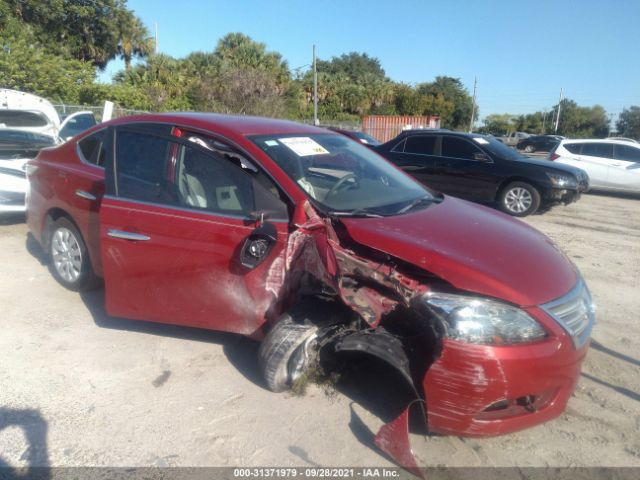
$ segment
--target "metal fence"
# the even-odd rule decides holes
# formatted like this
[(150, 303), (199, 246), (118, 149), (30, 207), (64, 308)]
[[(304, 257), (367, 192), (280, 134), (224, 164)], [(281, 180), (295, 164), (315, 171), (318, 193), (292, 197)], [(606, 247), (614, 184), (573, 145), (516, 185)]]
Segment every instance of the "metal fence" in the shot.
[[(104, 106), (73, 105), (65, 104), (53, 104), (54, 107), (62, 119), (63, 118), (74, 113), (82, 111), (92, 111), (98, 122), (102, 121)], [(114, 105), (112, 116), (112, 118), (117, 118), (130, 115), (134, 115), (148, 113), (150, 112), (139, 110), (125, 109), (115, 106)]]

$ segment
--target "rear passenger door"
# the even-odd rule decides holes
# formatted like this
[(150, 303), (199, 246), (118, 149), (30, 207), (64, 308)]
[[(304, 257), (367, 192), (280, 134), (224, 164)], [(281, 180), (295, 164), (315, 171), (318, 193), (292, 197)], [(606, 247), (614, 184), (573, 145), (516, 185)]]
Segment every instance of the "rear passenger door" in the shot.
[(617, 189), (640, 192), (640, 149), (638, 146), (614, 144), (614, 157), (609, 167), (608, 174), (608, 178), (610, 186)]
[(478, 201), (493, 201), (499, 180), (496, 175), (494, 161), (471, 141), (465, 138), (443, 134), (441, 142), (440, 155), (436, 161), (434, 177), (437, 182), (437, 189), (445, 193), (462, 198)]
[(613, 145), (609, 143), (597, 142), (585, 142), (581, 144), (580, 154), (576, 156), (579, 162), (576, 166), (585, 170), (589, 176), (591, 187), (601, 187), (606, 188), (610, 187), (609, 178), (609, 167), (613, 157)]
[[(115, 128), (106, 168), (106, 192), (100, 210), (100, 241), (106, 292), (106, 308), (110, 315), (248, 334), (254, 333), (264, 321), (265, 312), (273, 300), (264, 287), (271, 264), (283, 250), (288, 234), (288, 208), (280, 197), (278, 187), (248, 160), (212, 149), (206, 137), (187, 134), (168, 125), (139, 125)], [(257, 214), (269, 210), (277, 239), (263, 262), (254, 268), (247, 268), (240, 262), (240, 253), (247, 238), (255, 231)]]

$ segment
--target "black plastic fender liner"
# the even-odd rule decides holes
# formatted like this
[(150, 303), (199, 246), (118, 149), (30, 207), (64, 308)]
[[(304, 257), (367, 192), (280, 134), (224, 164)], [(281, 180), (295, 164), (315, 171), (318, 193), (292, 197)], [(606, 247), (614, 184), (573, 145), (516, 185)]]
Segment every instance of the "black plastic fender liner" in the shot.
[(415, 394), (416, 398), (422, 398), (414, 383), (411, 372), (410, 361), (405, 352), (402, 342), (396, 337), (383, 330), (363, 330), (348, 335), (337, 341), (334, 347), (336, 352), (357, 352), (369, 354), (383, 361), (394, 368), (407, 382)]

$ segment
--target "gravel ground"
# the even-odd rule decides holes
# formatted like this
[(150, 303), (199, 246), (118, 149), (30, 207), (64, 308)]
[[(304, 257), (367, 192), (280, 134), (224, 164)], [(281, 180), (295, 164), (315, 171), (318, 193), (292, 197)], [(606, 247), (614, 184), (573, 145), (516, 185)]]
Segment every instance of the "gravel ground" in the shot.
[[(109, 318), (103, 311), (101, 290), (82, 296), (60, 287), (49, 274), (38, 247), (28, 240), (26, 224), (6, 218), (0, 226), (0, 309), (3, 327), (0, 336), (0, 466), (246, 466), (388, 466), (392, 465), (369, 446), (370, 437), (383, 423), (365, 393), (346, 389), (331, 395), (313, 384), (304, 396), (270, 393), (262, 385), (255, 361), (256, 343), (226, 334)], [(637, 318), (640, 307), (640, 198), (586, 195), (577, 203), (525, 220), (552, 237), (580, 267), (598, 305), (598, 321), (580, 382), (566, 412), (555, 421), (515, 434), (485, 439), (413, 436), (413, 446), (420, 463), (427, 466), (640, 466), (640, 323)]]

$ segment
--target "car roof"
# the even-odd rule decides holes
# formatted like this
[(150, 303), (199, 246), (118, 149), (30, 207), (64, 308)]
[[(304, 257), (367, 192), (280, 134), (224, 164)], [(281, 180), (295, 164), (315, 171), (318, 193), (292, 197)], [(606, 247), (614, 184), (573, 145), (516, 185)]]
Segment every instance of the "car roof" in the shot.
[(152, 122), (172, 123), (204, 129), (208, 129), (239, 135), (282, 134), (296, 134), (305, 133), (309, 134), (328, 133), (325, 129), (286, 120), (259, 117), (197, 112), (176, 112), (172, 113), (148, 114), (123, 117), (113, 120), (109, 123), (115, 125), (144, 122)]
[(633, 146), (640, 148), (640, 144), (629, 140), (615, 139), (605, 138), (603, 139), (566, 139), (561, 142), (562, 144), (581, 143), (606, 143)]

